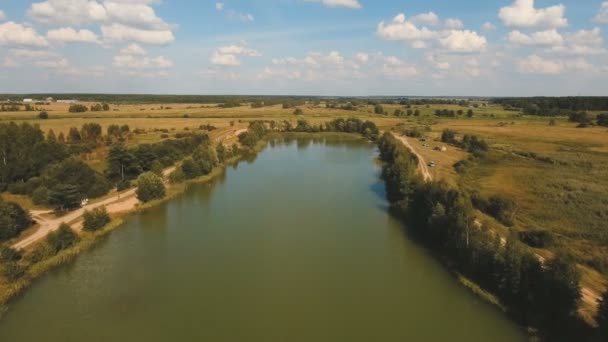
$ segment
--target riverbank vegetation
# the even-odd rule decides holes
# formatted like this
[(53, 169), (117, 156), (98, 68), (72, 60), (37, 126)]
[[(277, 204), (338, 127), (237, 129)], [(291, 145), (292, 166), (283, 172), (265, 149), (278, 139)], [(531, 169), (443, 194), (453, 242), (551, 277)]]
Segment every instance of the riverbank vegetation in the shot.
[(416, 172), (418, 159), (392, 135), (386, 134), (379, 140), (380, 155), (385, 164), (382, 175), (387, 187), (387, 196), (396, 215), (405, 221), (415, 235), (444, 258), (450, 267), (460, 272), (497, 296), (510, 313), (524, 324), (539, 327), (544, 334), (564, 337), (566, 333), (571, 338), (580, 334), (580, 326), (576, 314), (580, 297), (580, 274), (573, 260), (559, 254), (548, 260), (544, 260), (520, 242), (516, 236), (510, 236), (505, 242), (500, 236), (476, 223), (473, 204), (470, 197), (466, 192), (440, 181), (424, 182)]

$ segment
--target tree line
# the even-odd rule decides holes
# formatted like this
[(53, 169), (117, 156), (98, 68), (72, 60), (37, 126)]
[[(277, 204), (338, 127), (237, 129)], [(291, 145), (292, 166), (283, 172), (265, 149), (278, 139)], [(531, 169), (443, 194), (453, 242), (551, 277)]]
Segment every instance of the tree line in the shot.
[(529, 97), (527, 98), (503, 98), (493, 99), (494, 103), (500, 104), (508, 110), (521, 110), (525, 115), (548, 116), (567, 116), (573, 112), (586, 111), (603, 111), (608, 110), (608, 97)]
[(512, 234), (505, 240), (495, 233), (476, 224), (473, 203), (469, 194), (440, 181), (426, 182), (416, 173), (418, 161), (414, 155), (390, 134), (384, 134), (379, 141), (380, 156), (384, 163), (382, 177), (386, 183), (387, 196), (394, 214), (406, 222), (415, 235), (428, 246), (446, 259), (451, 268), (480, 284), (483, 288), (498, 296), (510, 313), (524, 324), (537, 327), (547, 333), (576, 334), (580, 332), (576, 313), (580, 297), (580, 275), (574, 261), (565, 256), (557, 255), (552, 259), (543, 261), (518, 239), (517, 234)]

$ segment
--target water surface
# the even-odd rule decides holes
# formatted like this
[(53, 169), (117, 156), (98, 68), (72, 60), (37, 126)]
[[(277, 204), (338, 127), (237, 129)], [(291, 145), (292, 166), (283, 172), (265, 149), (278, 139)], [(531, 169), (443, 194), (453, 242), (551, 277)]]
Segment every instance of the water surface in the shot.
[(524, 341), (525, 337), (521, 330), (495, 309), (475, 297), (462, 287), (424, 250), (408, 239), (399, 223), (388, 214), (383, 185), (378, 178), (379, 168), (374, 162), (377, 153), (373, 145), (362, 141), (299, 140), (273, 143), (255, 159), (230, 169), (212, 184), (194, 186), (182, 196), (164, 205), (133, 216), (107, 239), (72, 263), (49, 273), (12, 304), (8, 313), (0, 323), (0, 341), (263, 341)]

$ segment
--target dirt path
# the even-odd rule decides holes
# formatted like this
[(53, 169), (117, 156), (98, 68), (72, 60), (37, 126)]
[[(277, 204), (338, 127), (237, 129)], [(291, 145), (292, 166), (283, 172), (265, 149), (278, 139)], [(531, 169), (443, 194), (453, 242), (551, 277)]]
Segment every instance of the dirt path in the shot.
[(423, 177), (424, 181), (427, 182), (432, 181), (433, 178), (429, 170), (427, 163), (423, 157), (416, 150), (409, 142), (406, 137), (400, 136), (394, 133), (392, 133), (394, 137), (401, 141), (418, 159), (419, 163), (418, 168), (419, 171)]
[[(23, 249), (46, 237), (51, 232), (57, 230), (62, 223), (66, 223), (71, 224), (72, 228), (78, 230), (82, 229), (82, 217), (85, 211), (90, 211), (105, 206), (108, 213), (113, 214), (129, 211), (137, 207), (140, 203), (136, 196), (136, 189), (131, 189), (107, 198), (99, 202), (89, 204), (60, 217), (55, 217), (52, 210), (42, 211), (31, 211), (32, 216), (39, 224), (38, 229), (32, 234), (16, 242), (12, 247), (18, 249)], [(222, 136), (217, 139), (221, 142), (237, 136), (242, 133), (247, 131), (247, 129), (238, 129)], [(177, 168), (174, 166), (163, 170), (163, 176), (165, 179), (165, 183), (168, 183), (168, 177)]]
[[(425, 160), (415, 149), (409, 142), (406, 137), (402, 137), (394, 133), (392, 133), (394, 137), (401, 141), (414, 155), (416, 155), (419, 161), (419, 165), (418, 167), (419, 171), (423, 176), (424, 182), (432, 181), (433, 178), (429, 171), (427, 164)], [(597, 307), (597, 304), (601, 296), (597, 293), (591, 289), (586, 287), (581, 287), (581, 300), (588, 305), (592, 307)], [(540, 255), (535, 253), (536, 256), (541, 263), (541, 264), (546, 261), (544, 257)], [(507, 240), (503, 237), (501, 237), (501, 244), (503, 247), (506, 246)], [(481, 227), (481, 222), (477, 220), (475, 222)]]

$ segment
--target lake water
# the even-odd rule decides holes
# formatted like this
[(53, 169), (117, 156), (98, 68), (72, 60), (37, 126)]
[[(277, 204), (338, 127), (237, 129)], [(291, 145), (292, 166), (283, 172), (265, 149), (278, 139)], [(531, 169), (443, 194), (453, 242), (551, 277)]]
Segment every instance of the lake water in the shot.
[(343, 141), (319, 139), (272, 143), (253, 160), (229, 169), (211, 184), (193, 186), (183, 195), (163, 205), (128, 218), (123, 227), (71, 264), (60, 267), (38, 281), (20, 298), (14, 301), (0, 324), (0, 341), (147, 341), (315, 341), (526, 341), (523, 331), (493, 307), (483, 302), (459, 285), (427, 251), (408, 239), (400, 223), (389, 215), (377, 164), (375, 146), (363, 141)]

